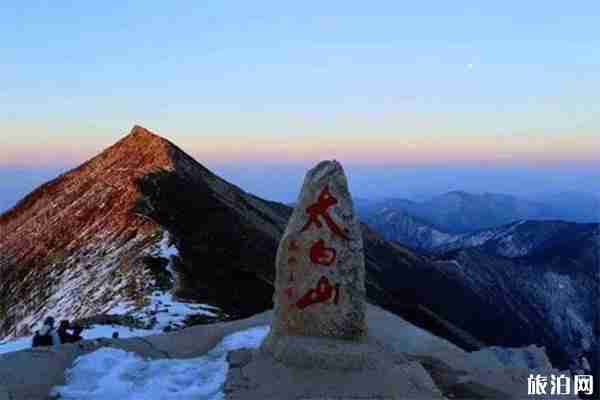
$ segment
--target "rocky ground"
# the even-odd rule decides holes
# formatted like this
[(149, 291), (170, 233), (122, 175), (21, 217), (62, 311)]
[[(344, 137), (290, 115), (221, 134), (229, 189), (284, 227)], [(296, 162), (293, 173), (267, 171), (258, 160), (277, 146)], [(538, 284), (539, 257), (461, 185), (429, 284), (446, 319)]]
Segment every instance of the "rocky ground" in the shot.
[[(528, 375), (532, 373), (555, 373), (542, 349), (535, 347), (520, 349), (488, 349), (469, 353), (375, 306), (368, 306), (367, 315), (371, 342), (382, 355), (379, 366), (359, 371), (332, 370), (322, 365), (314, 365), (309, 368), (282, 365), (259, 350), (237, 350), (229, 353), (227, 375), (224, 385), (217, 390), (228, 399), (287, 399), (347, 395), (367, 395), (393, 399), (408, 398), (494, 398), (499, 399), (522, 398), (526, 395)], [(228, 335), (251, 328), (270, 325), (272, 312), (267, 312), (244, 320), (193, 327), (179, 331), (155, 336), (117, 340), (108, 339), (83, 342), (79, 344), (15, 352), (0, 356), (0, 400), (48, 400), (52, 389), (70, 383), (64, 374), (77, 359), (106, 347), (114, 348), (155, 360), (195, 359), (207, 354)], [(107, 371), (114, 366), (106, 366)]]

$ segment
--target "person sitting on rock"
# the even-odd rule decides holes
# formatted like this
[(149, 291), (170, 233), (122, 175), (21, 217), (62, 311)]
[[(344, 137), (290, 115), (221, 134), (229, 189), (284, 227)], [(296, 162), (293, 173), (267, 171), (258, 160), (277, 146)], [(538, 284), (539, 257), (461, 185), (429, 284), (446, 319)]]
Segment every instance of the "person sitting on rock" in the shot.
[(35, 334), (32, 341), (32, 347), (55, 346), (62, 344), (60, 338), (54, 327), (55, 321), (53, 317), (49, 316), (44, 321), (42, 326)]
[[(83, 340), (81, 334), (83, 330), (79, 325), (72, 326), (68, 320), (61, 321), (58, 331), (58, 334), (60, 338), (60, 342), (63, 344), (68, 343), (75, 343)], [(68, 332), (72, 328), (73, 333)]]

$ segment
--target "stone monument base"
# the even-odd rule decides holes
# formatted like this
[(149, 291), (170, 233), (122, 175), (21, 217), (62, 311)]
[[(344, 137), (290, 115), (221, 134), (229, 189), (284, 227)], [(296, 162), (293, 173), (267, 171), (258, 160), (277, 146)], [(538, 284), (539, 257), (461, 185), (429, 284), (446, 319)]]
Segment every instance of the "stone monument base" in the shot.
[(256, 350), (243, 349), (228, 354), (230, 367), (224, 387), (225, 399), (232, 400), (333, 399), (379, 399), (383, 400), (410, 399), (443, 399), (443, 396), (425, 369), (418, 362), (395, 359), (375, 343), (356, 343), (325, 339), (301, 337), (289, 337), (274, 345), (275, 355), (264, 348)]
[(269, 337), (260, 348), (261, 352), (271, 356), (277, 361), (291, 367), (304, 368), (349, 371), (374, 370), (378, 369), (383, 365), (386, 358), (386, 354), (382, 347), (376, 342), (368, 339), (362, 342), (348, 341), (326, 338), (298, 336), (282, 336), (277, 338)]

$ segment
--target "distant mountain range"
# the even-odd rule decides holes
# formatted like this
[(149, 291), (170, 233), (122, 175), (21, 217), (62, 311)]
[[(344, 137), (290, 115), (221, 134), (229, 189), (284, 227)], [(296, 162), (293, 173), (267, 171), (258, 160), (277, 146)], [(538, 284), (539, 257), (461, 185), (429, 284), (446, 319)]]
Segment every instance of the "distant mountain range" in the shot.
[[(156, 291), (190, 301), (219, 307), (222, 320), (248, 316), (272, 307), (274, 268), (277, 245), (291, 213), (291, 207), (256, 197), (218, 177), (172, 143), (138, 126), (128, 136), (87, 162), (36, 189), (0, 218), (0, 339), (27, 334), (45, 315), (73, 319), (146, 308)], [(582, 368), (588, 363), (597, 369), (598, 307), (599, 276), (598, 271), (599, 224), (582, 224), (557, 221), (531, 221), (531, 215), (544, 218), (547, 206), (502, 195), (473, 195), (462, 192), (453, 192), (420, 203), (393, 199), (381, 204), (357, 200), (357, 206), (368, 225), (363, 226), (369, 300), (464, 348), (474, 350), (489, 344), (514, 347), (532, 344), (544, 345), (558, 367)], [(165, 247), (177, 250), (164, 252)]]
[(429, 250), (460, 239), (466, 234), (497, 227), (521, 220), (560, 220), (585, 223), (600, 221), (600, 202), (592, 195), (581, 193), (564, 193), (546, 197), (548, 203), (535, 202), (507, 195), (486, 193), (481, 195), (458, 191), (454, 191), (420, 202), (403, 199), (390, 199), (382, 201), (360, 201), (357, 206), (362, 219), (388, 240), (393, 240), (416, 249)]
[(537, 196), (538, 201), (549, 206), (551, 211), (552, 215), (558, 219), (575, 222), (600, 222), (600, 197), (594, 195), (589, 193), (575, 192), (560, 192), (562, 193), (547, 194)]

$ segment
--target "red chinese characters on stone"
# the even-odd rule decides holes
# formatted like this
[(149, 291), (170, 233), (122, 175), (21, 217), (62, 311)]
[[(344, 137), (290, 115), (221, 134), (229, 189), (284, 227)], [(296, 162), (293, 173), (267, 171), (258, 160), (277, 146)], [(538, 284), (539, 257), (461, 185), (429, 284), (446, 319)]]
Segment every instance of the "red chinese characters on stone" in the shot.
[(332, 286), (326, 276), (322, 276), (318, 282), (316, 288), (310, 290), (296, 302), (296, 306), (300, 309), (304, 309), (309, 306), (314, 304), (327, 302), (333, 298), (333, 303), (337, 305), (339, 302), (339, 296), (340, 286), (339, 284)]
[(335, 249), (326, 247), (324, 239), (320, 239), (311, 247), (309, 256), (312, 262), (316, 264), (327, 266), (331, 266), (335, 262), (337, 254)]
[(290, 243), (289, 250), (291, 252), (296, 252), (300, 249), (299, 248), (298, 244), (296, 240), (292, 240)]
[(288, 287), (284, 292), (288, 297), (289, 298), (293, 297), (294, 293), (294, 288), (292, 287)]
[(349, 240), (349, 238), (346, 234), (334, 221), (329, 214), (329, 208), (339, 203), (338, 200), (333, 196), (331, 194), (327, 185), (319, 195), (317, 202), (306, 208), (306, 212), (310, 216), (308, 221), (301, 231), (303, 232), (310, 228), (313, 225), (320, 229), (323, 225), (320, 219), (321, 217), (333, 233), (345, 240)]
[(288, 262), (290, 273), (288, 281), (290, 282), (294, 282), (295, 265), (297, 264), (297, 259), (294, 257), (289, 257), (288, 260)]

